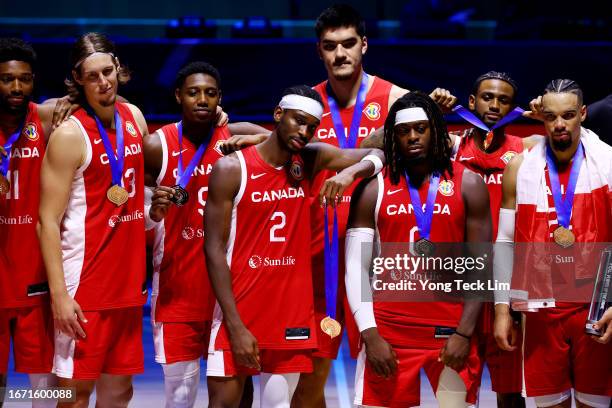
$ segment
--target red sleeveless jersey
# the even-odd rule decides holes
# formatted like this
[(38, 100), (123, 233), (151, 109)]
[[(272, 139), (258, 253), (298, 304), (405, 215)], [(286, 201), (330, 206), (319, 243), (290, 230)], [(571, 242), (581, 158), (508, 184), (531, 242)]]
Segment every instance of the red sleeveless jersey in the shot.
[[(374, 312), (379, 331), (386, 340), (395, 345), (411, 345), (412, 340), (406, 338), (406, 326), (434, 327), (436, 326), (457, 327), (464, 307), (461, 302), (408, 302), (404, 301), (394, 302), (374, 301)], [(417, 242), (420, 238), (406, 180), (402, 177), (399, 184), (393, 186), (389, 177), (378, 174), (378, 193), (375, 214), (377, 238), (381, 244), (390, 243)], [(435, 242), (448, 243), (465, 241), (465, 212), (461, 189), (464, 167), (454, 161), (453, 166), (453, 176), (448, 179), (441, 178), (435, 202), (429, 241)], [(425, 205), (430, 182), (424, 182), (419, 189), (422, 204)]]
[[(357, 142), (355, 147), (359, 147), (360, 142), (377, 128), (383, 127), (389, 108), (388, 104), (390, 92), (393, 84), (378, 77), (374, 77), (373, 83), (366, 95), (360, 122)], [(324, 271), (323, 267), (324, 229), (323, 210), (319, 204), (318, 199), (314, 199), (311, 206), (312, 240), (313, 272), (315, 296), (318, 300), (325, 302), (325, 294)], [(313, 88), (321, 95), (324, 103), (324, 113), (316, 135), (321, 142), (327, 143), (340, 148), (331, 115), (326, 88), (328, 81), (324, 81)], [(344, 240), (350, 205), (351, 195), (358, 182), (356, 182), (344, 191), (343, 196), (337, 208), (339, 232), (340, 239)], [(335, 172), (325, 170), (320, 172), (315, 176), (312, 186), (312, 195), (317, 196), (325, 180), (335, 175)], [(345, 109), (341, 109), (340, 113), (345, 130), (344, 138), (350, 127), (354, 112), (354, 105)], [(343, 258), (343, 252), (341, 249), (340, 270), (340, 284), (343, 288), (344, 265)], [(332, 223), (333, 215), (330, 208), (329, 213), (330, 224)], [(316, 310), (325, 309), (324, 302)], [(343, 248), (342, 241), (339, 248)]]
[(492, 239), (495, 240), (497, 236), (498, 222), (502, 196), (502, 178), (505, 167), (513, 157), (523, 151), (523, 140), (519, 137), (506, 134), (503, 143), (496, 151), (489, 153), (482, 151), (476, 144), (472, 136), (475, 129), (470, 128), (456, 135), (460, 138), (458, 149), (456, 153), (455, 160), (482, 177), (485, 182), (489, 193), (492, 222)]
[[(36, 230), (38, 219), (40, 180), (40, 169), (46, 146), (45, 138), (36, 103), (29, 103), (22, 133), (11, 148), (9, 169), (7, 177), (11, 184), (11, 191), (0, 198), (0, 308), (24, 307), (40, 304), (43, 297), (39, 296), (43, 292), (49, 291), (46, 286), (47, 279), (41, 255)], [(5, 134), (0, 128), (0, 145), (4, 145), (12, 134)]]
[[(214, 163), (223, 156), (218, 144), (231, 136), (226, 125), (215, 130), (200, 162), (194, 169), (186, 189), (189, 195), (189, 201), (182, 207), (171, 205), (163, 221), (156, 225), (153, 262), (154, 269), (153, 288), (155, 321), (162, 322), (193, 321), (211, 321), (215, 300), (209, 283), (204, 254), (204, 208), (208, 192), (208, 179)], [(157, 133), (161, 141), (163, 154), (162, 166), (156, 184), (171, 187), (177, 184), (179, 156), (180, 151), (182, 156), (183, 169), (187, 166), (199, 147), (184, 136), (179, 146), (177, 123), (163, 126)]]
[[(100, 310), (143, 305), (146, 299), (145, 271), (144, 180), (144, 166), (142, 150), (142, 136), (127, 104), (116, 103), (116, 107), (122, 119), (123, 125), (125, 158), (122, 183), (129, 194), (128, 202), (118, 207), (107, 199), (106, 194), (112, 184), (111, 167), (94, 119), (82, 109), (77, 110), (71, 118), (79, 127), (83, 136), (87, 152), (85, 162), (77, 171), (73, 179), (70, 198), (62, 222), (61, 231), (64, 273), (68, 290), (84, 310)], [(114, 129), (106, 129), (112, 146), (116, 150), (116, 138)]]
[[(311, 262), (308, 243), (310, 236), (309, 207), (309, 180), (296, 181), (285, 168), (275, 168), (266, 163), (259, 154), (256, 147), (251, 147), (236, 153), (240, 161), (241, 173), (241, 185), (233, 206), (227, 253), (227, 259), (231, 271), (232, 287), (238, 311), (243, 322), (258, 341), (260, 349), (309, 349), (316, 348), (312, 291)], [(214, 344), (216, 349), (231, 349), (219, 307), (216, 309), (213, 325), (213, 336), (220, 325)]]

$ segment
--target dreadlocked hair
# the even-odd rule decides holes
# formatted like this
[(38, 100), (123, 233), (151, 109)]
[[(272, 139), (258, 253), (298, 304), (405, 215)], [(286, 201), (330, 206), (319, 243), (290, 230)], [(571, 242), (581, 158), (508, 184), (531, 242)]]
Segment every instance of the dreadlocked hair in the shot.
[(391, 183), (395, 185), (398, 184), (405, 171), (406, 166), (406, 162), (402, 154), (398, 150), (394, 131), (396, 114), (400, 110), (413, 107), (419, 107), (423, 109), (428, 117), (429, 123), (431, 141), (428, 153), (428, 157), (431, 162), (434, 172), (438, 172), (443, 177), (453, 177), (451, 157), (452, 151), (450, 139), (442, 112), (436, 103), (427, 95), (420, 91), (412, 91), (399, 98), (391, 107), (384, 125), (384, 150), (387, 166), (386, 171), (389, 172)]

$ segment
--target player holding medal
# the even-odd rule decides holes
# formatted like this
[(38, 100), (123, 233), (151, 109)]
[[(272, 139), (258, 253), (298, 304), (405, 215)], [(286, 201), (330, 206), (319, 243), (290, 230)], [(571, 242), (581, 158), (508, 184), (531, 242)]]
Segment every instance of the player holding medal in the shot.
[(172, 200), (176, 206), (150, 208), (145, 204), (145, 213), (148, 217), (147, 227), (154, 228), (155, 235), (153, 260), (152, 319), (156, 361), (163, 366), (167, 406), (191, 407), (195, 403), (200, 377), (200, 358), (207, 358), (214, 299), (209, 283), (204, 254), (203, 214), (208, 190), (208, 178), (215, 162), (223, 156), (222, 149), (233, 134), (266, 133), (266, 129), (249, 123), (219, 124), (216, 114), (221, 98), (221, 78), (216, 68), (204, 62), (191, 62), (177, 73), (175, 84), (175, 98), (181, 109), (181, 121), (164, 126), (143, 141), (146, 171), (145, 182), (148, 187), (156, 187), (153, 196), (155, 200)]

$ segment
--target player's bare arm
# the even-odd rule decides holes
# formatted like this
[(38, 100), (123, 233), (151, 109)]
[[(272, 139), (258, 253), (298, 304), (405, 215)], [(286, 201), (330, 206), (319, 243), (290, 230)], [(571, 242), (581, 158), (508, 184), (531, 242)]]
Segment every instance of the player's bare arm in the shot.
[[(375, 229), (375, 208), (378, 192), (378, 185), (376, 177), (362, 181), (356, 188), (352, 197), (347, 229), (360, 228)], [(390, 344), (380, 335), (376, 326), (361, 330), (361, 337), (365, 345), (366, 357), (377, 375), (388, 378), (394, 375), (397, 371), (397, 357)], [(358, 298), (353, 300), (353, 296), (349, 295), (349, 304), (354, 315), (357, 307), (367, 307), (372, 308), (372, 302), (365, 303), (360, 301), (361, 291), (361, 276), (354, 276), (347, 268), (345, 281), (348, 294), (356, 294)]]
[(365, 157), (369, 155), (377, 157), (384, 166), (384, 152), (379, 149), (342, 149), (323, 143), (317, 143), (315, 144), (308, 144), (301, 153), (305, 160), (305, 163), (310, 163), (312, 167), (308, 169), (310, 174), (314, 175), (319, 171), (324, 169), (338, 171), (337, 175), (325, 181), (319, 194), (319, 199), (322, 204), (324, 199), (331, 202), (341, 195), (345, 189), (353, 183), (356, 179), (370, 176), (374, 174), (375, 167), (372, 161), (360, 161)]
[(157, 179), (161, 171), (163, 156), (163, 151), (161, 141), (157, 133), (153, 133), (143, 138), (143, 152), (145, 168), (145, 184), (146, 188), (152, 189), (151, 196), (151, 206), (147, 205), (147, 201), (145, 201), (145, 211), (148, 207), (149, 216), (153, 221), (158, 222), (162, 220), (167, 213), (168, 209), (172, 203), (171, 199), (174, 192), (172, 188), (165, 186), (157, 186)]
[(226, 155), (249, 146), (261, 143), (267, 139), (272, 132), (261, 126), (248, 122), (237, 122), (228, 124), (228, 128), (232, 136), (232, 137), (222, 143), (220, 147), (221, 151)]
[[(475, 173), (466, 169), (463, 174), (462, 185), (463, 198), (466, 216), (466, 243), (480, 243), (491, 242), (492, 228), (488, 190), (482, 178)], [(470, 338), (474, 332), (482, 304), (479, 300), (465, 298), (462, 315), (455, 333), (447, 341), (443, 348), (440, 356), (443, 363), (457, 371), (462, 370), (470, 348)]]
[[(495, 305), (495, 309), (494, 336), (499, 347), (504, 350), (508, 351), (512, 351), (516, 349), (517, 331), (513, 324), (513, 320), (510, 313), (510, 308), (509, 304), (499, 303)], [(502, 182), (502, 196), (501, 209), (516, 210), (516, 183), (518, 171), (523, 160), (523, 155), (516, 155), (510, 162), (504, 171)], [(512, 236), (515, 231), (511, 231)]]
[(41, 168), (41, 189), (38, 231), (41, 244), (42, 255), (47, 273), (51, 297), (51, 304), (55, 328), (73, 338), (85, 338), (85, 333), (80, 323), (87, 322), (79, 305), (68, 293), (64, 276), (60, 232), (61, 220), (68, 204), (71, 189), (72, 181), (77, 170), (84, 162), (85, 152), (85, 145), (80, 131), (74, 123), (66, 122), (52, 133)]
[(232, 282), (230, 269), (226, 257), (226, 247), (229, 237), (233, 201), (240, 187), (241, 177), (241, 171), (239, 162), (235, 154), (219, 159), (213, 167), (209, 181), (209, 191), (204, 215), (205, 219), (204, 227), (206, 239), (205, 244), (206, 262), (211, 285), (222, 311), (228, 332), (233, 355), (237, 364), (251, 368), (260, 369), (259, 356), (257, 340), (246, 327), (242, 321), (238, 311), (232, 289)]

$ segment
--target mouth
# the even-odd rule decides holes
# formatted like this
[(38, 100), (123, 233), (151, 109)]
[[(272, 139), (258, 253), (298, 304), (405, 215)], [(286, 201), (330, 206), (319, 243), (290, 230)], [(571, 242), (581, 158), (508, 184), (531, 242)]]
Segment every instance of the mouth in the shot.
[(294, 148), (299, 150), (305, 147), (306, 146), (306, 142), (302, 139), (297, 137), (292, 137), (289, 142)]
[(113, 88), (111, 87), (110, 87), (106, 89), (101, 91), (100, 94), (104, 95), (108, 95), (112, 93)]
[(208, 109), (198, 108), (200, 109), (194, 109), (193, 112), (196, 117), (201, 118), (207, 118), (211, 116), (212, 115), (212, 111)]
[(498, 121), (500, 118), (501, 120), (501, 115), (497, 113), (493, 113), (489, 112), (485, 114), (485, 118), (492, 121)]
[(25, 100), (26, 99), (22, 96), (11, 96), (7, 98), (8, 102), (12, 105), (22, 105)]

